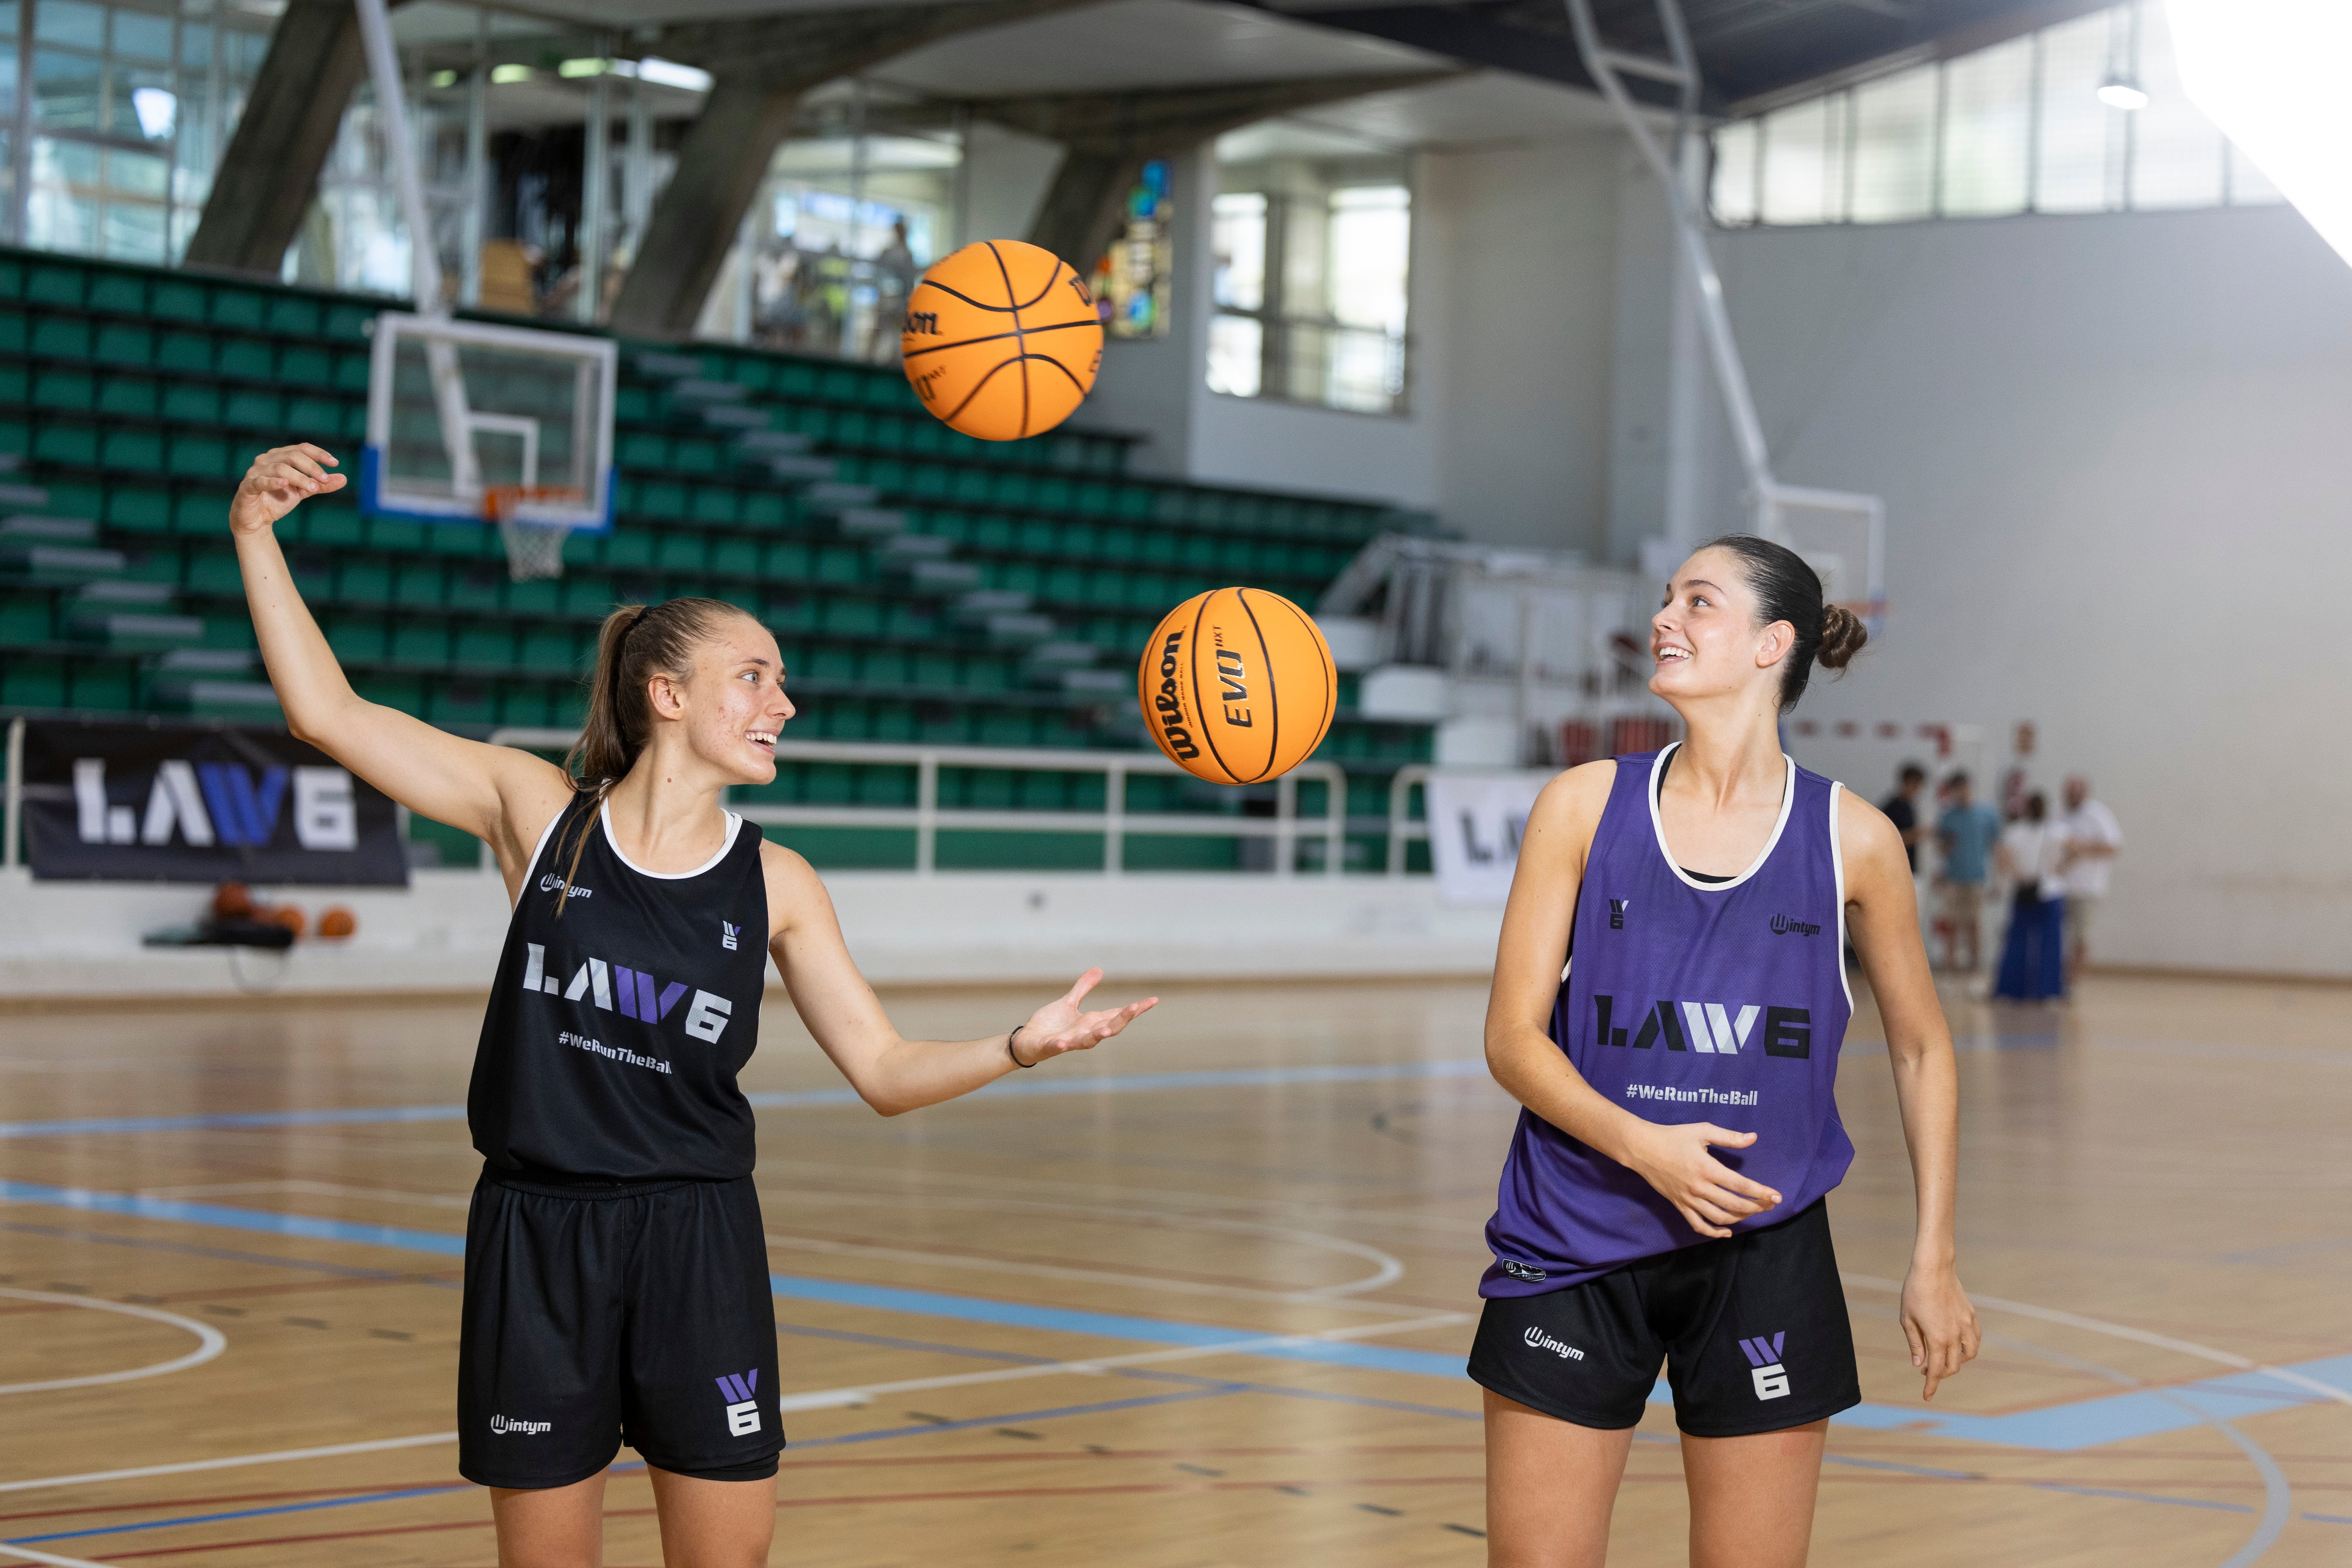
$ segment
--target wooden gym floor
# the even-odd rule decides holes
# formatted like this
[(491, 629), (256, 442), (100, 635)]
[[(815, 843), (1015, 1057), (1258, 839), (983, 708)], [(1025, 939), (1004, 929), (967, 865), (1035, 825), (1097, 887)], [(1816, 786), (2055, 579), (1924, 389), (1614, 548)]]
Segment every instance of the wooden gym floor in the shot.
[[(960, 1103), (885, 1121), (852, 1103), (776, 992), (747, 1087), (763, 1095), (760, 1179), (777, 1278), (787, 1425), (777, 1564), (1476, 1564), (1483, 1560), (1478, 1398), (1462, 1375), (1486, 1217), (1514, 1109), (1475, 1063), (1482, 985), (1178, 986), (1126, 1039)], [(1842, 1101), (1861, 1157), (1831, 1206), (1860, 1342), (1866, 1406), (1832, 1426), (1813, 1555), (1819, 1564), (2339, 1564), (2352, 1561), (2352, 1166), (2343, 1112), (2352, 1083), (2352, 990), (2109, 977), (2063, 1011), (1998, 1013), (1951, 994), (1966, 1102), (1961, 1264), (1988, 1328), (1985, 1355), (1927, 1410), (1891, 1312), (1909, 1240), (1909, 1190), (1883, 1048), (1866, 1004), (1849, 1041)], [(0, 1552), (53, 1563), (487, 1565), (495, 1560), (486, 1500), (454, 1470), (457, 1237), (476, 1166), (459, 1118), (478, 1002), (17, 1012), (0, 1018)], [(1670, 1418), (1652, 1406), (1614, 1519), (1614, 1564), (1680, 1563), (1685, 1515)], [(887, 997), (908, 1033), (979, 1034), (1033, 1004), (1031, 995), (963, 990)], [(647, 1483), (627, 1468), (610, 1486), (607, 1563), (634, 1568), (660, 1561)]]

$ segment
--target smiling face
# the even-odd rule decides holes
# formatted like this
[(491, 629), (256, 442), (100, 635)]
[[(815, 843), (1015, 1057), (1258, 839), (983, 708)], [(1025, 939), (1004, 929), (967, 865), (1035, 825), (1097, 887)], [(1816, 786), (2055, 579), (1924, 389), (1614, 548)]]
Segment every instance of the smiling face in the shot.
[(1685, 702), (1752, 696), (1775, 710), (1779, 710), (1780, 664), (1794, 643), (1794, 630), (1785, 620), (1759, 626), (1756, 598), (1748, 586), (1739, 560), (1724, 549), (1705, 549), (1685, 561), (1669, 583), (1664, 604), (1653, 618), (1651, 646), (1655, 668), (1648, 688), (1680, 710)]
[(658, 674), (649, 681), (650, 704), (656, 719), (677, 721), (690, 753), (734, 783), (757, 785), (772, 782), (776, 773), (774, 748), (784, 724), (796, 711), (783, 691), (784, 668), (774, 637), (749, 616), (728, 616), (716, 622), (709, 637), (697, 646), (689, 673), (682, 682)]

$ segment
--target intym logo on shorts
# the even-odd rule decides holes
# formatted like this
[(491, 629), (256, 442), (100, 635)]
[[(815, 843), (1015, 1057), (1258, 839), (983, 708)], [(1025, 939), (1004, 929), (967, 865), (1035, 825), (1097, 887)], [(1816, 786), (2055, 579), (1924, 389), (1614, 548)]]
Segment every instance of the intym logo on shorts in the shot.
[(541, 1421), (527, 1421), (508, 1417), (500, 1414), (492, 1415), (489, 1423), (490, 1430), (499, 1435), (533, 1435), (543, 1434), (551, 1430), (551, 1423)]
[(1585, 1352), (1550, 1336), (1538, 1327), (1529, 1327), (1524, 1332), (1524, 1342), (1531, 1348), (1551, 1352), (1564, 1359), (1581, 1361), (1585, 1358)]
[(1777, 1332), (1768, 1340), (1761, 1336), (1738, 1341), (1740, 1348), (1751, 1365), (1751, 1378), (1755, 1393), (1759, 1401), (1787, 1396), (1790, 1391), (1790, 1379), (1780, 1361), (1786, 1332)]
[(761, 1428), (759, 1410), (753, 1396), (759, 1370), (755, 1368), (740, 1374), (723, 1374), (714, 1379), (725, 1397), (730, 1402), (725, 1409), (730, 1436), (741, 1436), (758, 1433)]

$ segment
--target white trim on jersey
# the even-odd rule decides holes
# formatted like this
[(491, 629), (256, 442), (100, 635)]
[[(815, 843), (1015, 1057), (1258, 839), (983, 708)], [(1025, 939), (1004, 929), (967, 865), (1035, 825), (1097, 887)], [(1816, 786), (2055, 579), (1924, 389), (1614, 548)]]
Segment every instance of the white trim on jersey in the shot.
[(1670, 871), (1685, 885), (1704, 892), (1723, 892), (1740, 886), (1759, 872), (1768, 862), (1784, 832), (1793, 806), (1797, 767), (1792, 757), (1784, 756), (1786, 770), (1780, 811), (1769, 838), (1753, 862), (1738, 875), (1724, 881), (1703, 881), (1687, 875), (1666, 843), (1660, 810), (1659, 798), (1665, 764), (1683, 743), (1676, 742), (1661, 750), (1654, 761), (1646, 793), (1654, 841)]
[(1845, 957), (1847, 943), (1846, 902), (1842, 846), (1839, 835), (1840, 804), (1845, 787), (1841, 783), (1832, 780), (1828, 810), (1830, 845), (1832, 864), (1836, 913), (1836, 934), (1835, 963), (1850, 1014), (1853, 1010), (1853, 997)]
[(702, 865), (689, 870), (673, 873), (663, 873), (650, 870), (637, 865), (620, 850), (610, 822), (610, 805), (608, 797), (599, 807), (599, 816), (608, 847), (622, 865), (639, 875), (658, 879), (682, 879), (702, 875), (716, 868), (727, 856), (736, 839), (743, 820), (739, 815), (730, 812), (725, 814), (728, 826), (719, 848)]

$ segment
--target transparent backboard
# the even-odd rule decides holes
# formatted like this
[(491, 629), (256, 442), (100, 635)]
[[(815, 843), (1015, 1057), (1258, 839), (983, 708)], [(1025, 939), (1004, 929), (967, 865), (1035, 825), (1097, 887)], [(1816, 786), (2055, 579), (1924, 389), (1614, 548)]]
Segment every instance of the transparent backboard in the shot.
[(436, 523), (505, 521), (519, 509), (541, 528), (608, 531), (613, 517), (612, 458), (616, 354), (610, 340), (386, 311), (374, 321), (368, 422), (359, 497), (362, 510), (377, 514)]
[(1797, 552), (1822, 575), (1826, 600), (1842, 605), (1863, 619), (1874, 636), (1882, 631), (1885, 614), (1884, 506), (1876, 497), (1775, 485), (1769, 500), (1765, 524), (1759, 531)]

